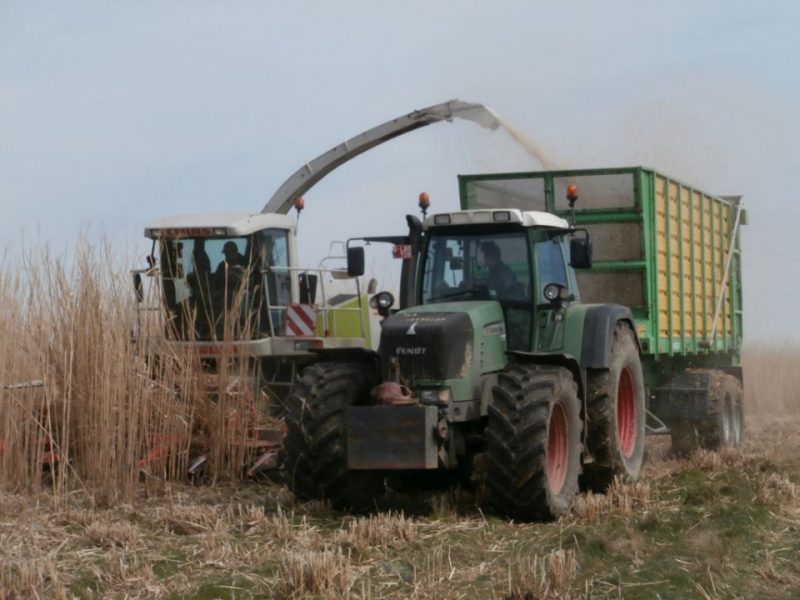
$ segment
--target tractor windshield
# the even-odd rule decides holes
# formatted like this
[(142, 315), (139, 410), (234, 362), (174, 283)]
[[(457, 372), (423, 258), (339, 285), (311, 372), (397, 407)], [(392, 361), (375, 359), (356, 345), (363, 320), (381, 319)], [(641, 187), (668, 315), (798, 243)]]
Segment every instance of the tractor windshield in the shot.
[(422, 292), (424, 304), (460, 300), (476, 300), (495, 299), (502, 302), (531, 302), (531, 274), (529, 248), (525, 231), (512, 232), (475, 234), (467, 233), (434, 233), (430, 239), (425, 258)]
[(273, 266), (288, 267), (288, 244), (286, 230), (270, 229), (245, 237), (215, 238), (202, 237), (166, 239), (161, 244), (161, 270), (163, 298), (167, 314), (167, 334), (171, 339), (190, 340), (253, 339), (270, 333), (265, 287), (269, 289), (269, 305), (287, 305), (290, 291), (288, 273), (262, 272)]
[(495, 300), (501, 303), (506, 319), (507, 341), (510, 351), (530, 348), (532, 316), (532, 274), (528, 237), (525, 231), (502, 232), (462, 233), (456, 229), (451, 232), (438, 231), (431, 234), (424, 259), (423, 269), (422, 304), (476, 300)]

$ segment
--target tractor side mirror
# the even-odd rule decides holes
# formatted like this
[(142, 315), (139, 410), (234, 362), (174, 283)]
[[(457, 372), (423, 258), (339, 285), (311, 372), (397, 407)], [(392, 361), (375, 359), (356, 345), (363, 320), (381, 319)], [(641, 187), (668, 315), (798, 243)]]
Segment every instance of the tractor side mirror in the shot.
[(592, 267), (592, 246), (591, 241), (588, 235), (583, 238), (572, 238), (570, 241), (570, 266), (577, 269), (584, 269)]
[(140, 303), (143, 301), (144, 296), (142, 280), (140, 273), (137, 272), (133, 274), (133, 281), (135, 297), (137, 302)]
[(364, 274), (365, 268), (364, 247), (347, 247), (347, 273), (349, 277), (357, 277)]

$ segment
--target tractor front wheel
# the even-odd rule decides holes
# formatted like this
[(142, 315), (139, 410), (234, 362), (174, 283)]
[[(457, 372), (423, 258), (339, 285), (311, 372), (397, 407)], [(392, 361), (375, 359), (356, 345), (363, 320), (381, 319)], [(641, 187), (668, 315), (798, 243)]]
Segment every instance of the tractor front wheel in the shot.
[(374, 500), (383, 490), (383, 478), (381, 474), (367, 471), (350, 471), (347, 467), (347, 446), (346, 411), (348, 407), (361, 403), (369, 398), (369, 391), (375, 382), (375, 373), (370, 365), (354, 363), (321, 362), (305, 368), (287, 398), (287, 432), (285, 440), (286, 468), (290, 488), (298, 499), (305, 500), (316, 498), (327, 499), (335, 509), (367, 510), (373, 506)]
[(580, 472), (581, 436), (580, 402), (577, 393), (577, 386), (570, 372), (563, 368), (512, 364), (498, 377), (498, 384), (494, 386), (485, 435), (486, 482), (490, 500), (494, 508), (509, 517), (520, 520), (551, 520), (569, 512), (578, 489), (578, 480)]

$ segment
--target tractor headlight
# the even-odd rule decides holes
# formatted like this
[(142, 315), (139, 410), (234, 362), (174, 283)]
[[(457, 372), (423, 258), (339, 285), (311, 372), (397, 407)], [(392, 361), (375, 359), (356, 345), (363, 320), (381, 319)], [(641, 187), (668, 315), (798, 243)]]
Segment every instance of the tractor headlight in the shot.
[(389, 292), (380, 292), (371, 298), (369, 302), (371, 308), (376, 309), (387, 309), (391, 307), (394, 303), (394, 299), (393, 295)]
[(553, 302), (557, 300), (562, 299), (562, 291), (564, 287), (558, 284), (554, 283), (550, 283), (543, 288), (543, 294), (546, 300)]

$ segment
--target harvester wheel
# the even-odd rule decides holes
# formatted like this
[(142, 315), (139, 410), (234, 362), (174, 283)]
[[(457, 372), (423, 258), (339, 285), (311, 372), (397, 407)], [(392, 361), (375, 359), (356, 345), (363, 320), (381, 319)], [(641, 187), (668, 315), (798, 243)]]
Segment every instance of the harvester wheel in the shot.
[(594, 461), (584, 465), (583, 486), (596, 491), (605, 491), (617, 476), (630, 483), (638, 479), (644, 455), (646, 414), (644, 380), (638, 349), (633, 332), (626, 324), (618, 323), (612, 344), (610, 368), (600, 370), (589, 370), (587, 374), (587, 450)]
[(354, 363), (320, 362), (305, 368), (287, 398), (287, 432), (285, 440), (286, 464), (289, 485), (296, 497), (301, 500), (319, 498), (329, 500), (335, 509), (367, 510), (373, 506), (374, 498), (383, 491), (383, 479), (380, 474), (366, 471), (351, 471), (347, 469), (347, 455), (346, 408), (366, 398), (375, 380), (375, 373), (369, 365)]
[(486, 435), (486, 483), (492, 505), (501, 513), (518, 520), (551, 520), (569, 512), (578, 489), (578, 480), (580, 472), (581, 436), (580, 402), (577, 393), (577, 386), (570, 372), (563, 368), (512, 364), (500, 375), (489, 408)]
[(720, 371), (712, 371), (712, 378), (708, 401), (708, 414), (704, 419), (697, 421), (686, 420), (672, 425), (672, 453), (681, 456), (686, 456), (698, 448), (713, 450), (725, 448), (738, 449), (742, 445), (744, 430), (743, 392), (741, 382), (733, 376)]

